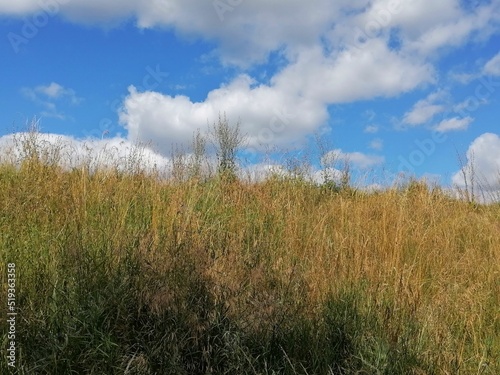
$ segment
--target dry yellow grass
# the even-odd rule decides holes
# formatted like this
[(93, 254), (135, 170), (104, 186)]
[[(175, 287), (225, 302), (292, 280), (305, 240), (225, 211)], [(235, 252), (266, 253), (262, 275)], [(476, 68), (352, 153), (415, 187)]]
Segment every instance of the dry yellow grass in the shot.
[[(336, 193), (293, 179), (275, 179), (253, 184), (214, 178), (206, 182), (191, 181), (179, 182), (164, 181), (144, 174), (130, 174), (109, 170), (90, 174), (83, 168), (67, 171), (32, 160), (24, 163), (19, 169), (7, 164), (0, 166), (1, 252), (3, 261), (16, 263), (22, 269), (19, 302), (26, 323), (20, 334), (30, 335), (37, 320), (63, 316), (73, 325), (68, 308), (87, 310), (86, 300), (77, 295), (87, 287), (99, 297), (98, 280), (125, 280), (128, 276), (120, 271), (122, 266), (137, 273), (125, 296), (133, 298), (138, 313), (165, 318), (165, 313), (181, 314), (196, 332), (205, 332), (212, 312), (203, 313), (197, 293), (209, 296), (231, 323), (245, 334), (264, 337), (293, 330), (294, 324), (316, 324), (319, 343), (329, 300), (351, 303), (341, 314), (358, 314), (354, 330), (347, 332), (353, 347), (339, 367), (330, 366), (332, 373), (355, 373), (381, 373), (500, 374), (500, 205), (483, 206), (452, 200), (440, 191), (414, 182), (403, 188), (370, 194), (347, 189)], [(139, 352), (132, 357), (130, 338), (121, 340), (116, 326), (111, 331), (122, 358), (140, 359), (144, 374), (153, 369), (159, 354)], [(42, 343), (39, 336), (23, 337), (20, 343), (26, 370), (40, 364), (48, 352), (28, 353)], [(286, 352), (292, 367), (282, 373), (305, 373), (299, 363), (314, 373), (315, 365)], [(120, 306), (110, 319), (128, 325)], [(6, 269), (2, 261), (1, 271), (2, 293), (6, 291)], [(248, 373), (265, 373), (262, 369), (258, 371), (247, 363)], [(67, 361), (83, 361), (73, 352)], [(109, 349), (108, 360), (112, 361), (114, 349)], [(51, 365), (46, 363), (43, 368), (50, 373)], [(342, 322), (349, 322), (351, 317), (344, 315)], [(391, 361), (398, 362), (400, 367), (392, 367)], [(122, 303), (118, 301), (108, 300), (101, 303)]]

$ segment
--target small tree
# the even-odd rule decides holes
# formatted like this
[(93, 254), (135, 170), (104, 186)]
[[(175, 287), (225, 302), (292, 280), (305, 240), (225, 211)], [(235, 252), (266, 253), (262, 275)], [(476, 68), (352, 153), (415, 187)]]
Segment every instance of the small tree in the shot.
[(322, 186), (326, 189), (338, 192), (342, 190), (348, 190), (350, 186), (351, 173), (349, 161), (344, 159), (342, 165), (340, 155), (337, 151), (331, 151), (332, 145), (331, 145), (318, 135), (316, 135), (316, 142), (319, 152), (319, 161), (321, 168), (321, 173), (323, 180)]
[(236, 156), (238, 149), (245, 143), (245, 137), (241, 134), (239, 121), (234, 128), (230, 126), (225, 113), (223, 117), (219, 116), (218, 123), (214, 123), (210, 130), (211, 140), (216, 150), (217, 161), (218, 163), (217, 172), (221, 175), (235, 178), (237, 170)]
[(206, 141), (199, 129), (193, 136), (192, 145), (192, 150), (193, 154), (192, 159), (190, 163), (190, 177), (197, 178), (201, 178), (203, 174), (203, 163), (205, 156)]

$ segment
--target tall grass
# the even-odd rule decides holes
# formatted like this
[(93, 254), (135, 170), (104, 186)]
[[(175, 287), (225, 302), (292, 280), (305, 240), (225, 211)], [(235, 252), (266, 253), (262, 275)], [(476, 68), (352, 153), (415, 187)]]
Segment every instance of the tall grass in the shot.
[[(17, 264), (17, 374), (500, 374), (500, 205), (483, 206), (450, 199), (446, 193), (418, 182), (374, 194), (347, 189), (325, 189), (300, 179), (274, 178), (258, 183), (246, 183), (220, 175), (209, 179), (165, 180), (150, 174), (112, 169), (90, 172), (85, 167), (65, 170), (29, 152), (19, 165), (7, 162), (0, 165), (0, 268), (2, 297), (7, 292), (6, 263)], [(10, 373), (4, 350), (0, 359), (0, 373)], [(4, 328), (1, 338), (5, 348), (7, 340)]]

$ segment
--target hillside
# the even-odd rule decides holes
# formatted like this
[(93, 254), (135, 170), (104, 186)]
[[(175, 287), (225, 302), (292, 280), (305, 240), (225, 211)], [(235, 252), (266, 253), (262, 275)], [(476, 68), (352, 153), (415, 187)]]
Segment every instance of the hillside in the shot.
[[(7, 163), (0, 166), (0, 237), (2, 297), (7, 293), (7, 264), (16, 264), (16, 362), (19, 374), (164, 374), (500, 374), (500, 205), (481, 206), (451, 199), (439, 189), (415, 182), (382, 192), (368, 193), (348, 188), (332, 190), (294, 178), (272, 178), (260, 183), (245, 183), (219, 175), (207, 180), (166, 181), (144, 173), (131, 173), (110, 169), (89, 173), (85, 168), (66, 170), (31, 158), (16, 167)], [(1, 355), (0, 372), (7, 373), (6, 355)]]

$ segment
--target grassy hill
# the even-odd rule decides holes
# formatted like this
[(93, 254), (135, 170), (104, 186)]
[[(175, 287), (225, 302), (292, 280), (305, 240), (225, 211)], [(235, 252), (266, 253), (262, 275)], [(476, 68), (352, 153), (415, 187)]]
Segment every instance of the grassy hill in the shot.
[(7, 298), (7, 263), (16, 263), (16, 371), (12, 371), (6, 360), (7, 329), (5, 312), (1, 320), (3, 351), (0, 361), (0, 373), (39, 374), (472, 374), (500, 374), (500, 205), (481, 206), (451, 199), (444, 193), (417, 182), (373, 194), (349, 189), (332, 190), (295, 178), (273, 178), (261, 183), (246, 183), (218, 176), (205, 180), (168, 181), (140, 172), (128, 173), (106, 168), (90, 174), (86, 168), (68, 170), (28, 157), (19, 167), (5, 162), (0, 167), (0, 279), (2, 302)]

